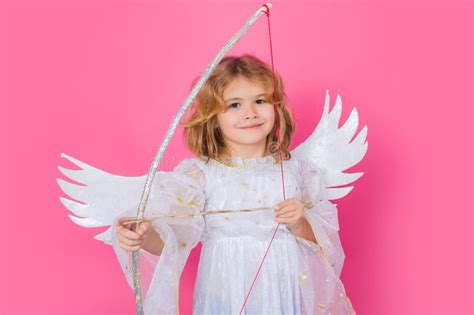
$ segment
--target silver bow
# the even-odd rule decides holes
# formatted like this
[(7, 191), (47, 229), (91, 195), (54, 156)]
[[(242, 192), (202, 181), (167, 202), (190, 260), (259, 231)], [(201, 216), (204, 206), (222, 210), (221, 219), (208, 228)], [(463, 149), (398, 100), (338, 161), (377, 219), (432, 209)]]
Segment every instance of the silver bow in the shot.
[[(253, 23), (272, 6), (269, 2), (266, 5), (259, 8), (247, 21), (241, 28), (225, 45), (218, 53), (211, 63), (207, 67), (174, 117), (169, 127), (162, 143), (152, 162), (150, 169), (147, 176), (145, 185), (139, 205), (136, 219), (139, 220), (143, 218), (155, 173), (161, 161), (165, 151), (182, 117), (208, 78), (220, 61), (232, 47), (248, 30)], [(139, 254), (137, 250), (133, 254), (133, 280), (137, 314), (144, 314), (142, 302), (141, 293), (139, 266)], [(139, 225), (136, 222), (134, 229)]]

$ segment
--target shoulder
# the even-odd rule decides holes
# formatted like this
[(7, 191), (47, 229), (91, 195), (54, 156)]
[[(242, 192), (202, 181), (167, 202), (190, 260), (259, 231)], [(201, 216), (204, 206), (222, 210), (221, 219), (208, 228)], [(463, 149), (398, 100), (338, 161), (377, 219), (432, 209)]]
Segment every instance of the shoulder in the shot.
[(292, 156), (290, 160), (291, 162), (292, 160), (294, 164), (301, 176), (302, 175), (310, 173), (318, 173), (318, 167), (313, 163), (305, 159), (298, 158)]
[(194, 169), (203, 171), (207, 163), (205, 159), (197, 157), (189, 157), (191, 158), (186, 158), (182, 160), (175, 166), (174, 171), (178, 171), (188, 169)]
[(205, 161), (201, 160), (202, 159), (195, 157), (190, 158), (186, 158), (177, 164), (173, 170), (174, 173), (180, 174), (192, 179), (202, 185), (204, 185), (206, 181), (205, 178), (205, 174), (204, 169)]

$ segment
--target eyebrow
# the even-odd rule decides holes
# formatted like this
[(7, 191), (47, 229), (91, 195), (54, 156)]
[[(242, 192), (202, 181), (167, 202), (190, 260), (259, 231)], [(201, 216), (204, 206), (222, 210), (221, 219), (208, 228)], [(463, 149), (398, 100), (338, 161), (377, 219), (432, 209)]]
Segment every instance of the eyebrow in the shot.
[[(243, 98), (235, 97), (233, 98), (231, 98), (225, 101), (226, 102), (228, 102), (234, 100), (240, 100)], [(262, 96), (264, 96), (267, 94), (263, 93), (261, 94), (259, 94), (254, 97), (257, 98)]]

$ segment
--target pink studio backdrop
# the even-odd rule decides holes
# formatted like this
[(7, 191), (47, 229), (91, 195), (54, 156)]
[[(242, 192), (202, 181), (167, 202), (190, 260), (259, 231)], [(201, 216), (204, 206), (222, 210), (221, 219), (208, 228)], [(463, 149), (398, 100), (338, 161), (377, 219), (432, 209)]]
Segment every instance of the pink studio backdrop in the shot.
[[(112, 248), (92, 238), (104, 229), (85, 229), (73, 223), (59, 200), (64, 195), (56, 183), (56, 178), (63, 178), (56, 165), (72, 166), (59, 156), (62, 151), (106, 171), (129, 176), (145, 174), (173, 116), (189, 91), (192, 80), (201, 73), (217, 52), (259, 6), (262, 1), (116, 1), (4, 1), (0, 1), (0, 207), (1, 213), (0, 314), (118, 314), (132, 314), (135, 309), (133, 294), (126, 282)], [(361, 126), (368, 124), (369, 149), (365, 159), (350, 170), (364, 172), (349, 196), (337, 202), (340, 210), (341, 237), (347, 256), (342, 276), (347, 292), (359, 314), (472, 314), (473, 248), (473, 3), (468, 1), (326, 1), (275, 1), (271, 19), (276, 67), (283, 75), (297, 123), (293, 147), (308, 136), (320, 118), (326, 89), (330, 89), (332, 106), (337, 94), (342, 96), (344, 122), (353, 107), (358, 109)], [(230, 54), (250, 52), (270, 62), (266, 18), (261, 18)], [(181, 313), (190, 314), (193, 285), (200, 250), (196, 247), (184, 272), (181, 288)], [(192, 156), (183, 146), (180, 128), (168, 148), (164, 161), (165, 168), (170, 169), (183, 158)]]

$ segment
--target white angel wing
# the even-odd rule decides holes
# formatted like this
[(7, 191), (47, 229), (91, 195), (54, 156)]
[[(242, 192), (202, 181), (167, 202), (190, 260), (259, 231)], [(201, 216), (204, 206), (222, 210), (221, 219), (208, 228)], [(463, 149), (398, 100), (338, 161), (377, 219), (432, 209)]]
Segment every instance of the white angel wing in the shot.
[(91, 228), (107, 226), (110, 227), (106, 231), (93, 237), (107, 244), (111, 245), (111, 227), (114, 219), (118, 216), (134, 207), (138, 208), (139, 201), (144, 188), (147, 174), (142, 176), (132, 177), (116, 175), (108, 173), (87, 164), (61, 152), (61, 157), (66, 158), (82, 169), (76, 170), (68, 169), (58, 166), (59, 170), (69, 179), (85, 185), (80, 185), (57, 178), (58, 184), (67, 195), (75, 200), (60, 197), (60, 200), (65, 207), (71, 211), (75, 215), (68, 215), (75, 223), (83, 227)]
[(356, 133), (359, 121), (356, 108), (353, 108), (347, 120), (340, 128), (338, 127), (340, 119), (342, 107), (341, 97), (337, 94), (336, 104), (330, 113), (329, 110), (329, 90), (327, 90), (323, 113), (320, 121), (315, 129), (310, 136), (293, 150), (291, 152), (292, 157), (309, 161), (313, 163), (321, 172), (324, 177), (325, 188), (328, 195), (328, 200), (332, 200), (341, 198), (345, 196), (352, 190), (353, 186), (341, 187), (335, 187), (349, 184), (355, 181), (363, 175), (363, 172), (355, 173), (342, 173), (347, 169), (360, 162), (365, 155), (368, 147), (368, 142), (366, 141), (367, 131), (366, 124), (357, 135), (354, 140), (350, 142)]

